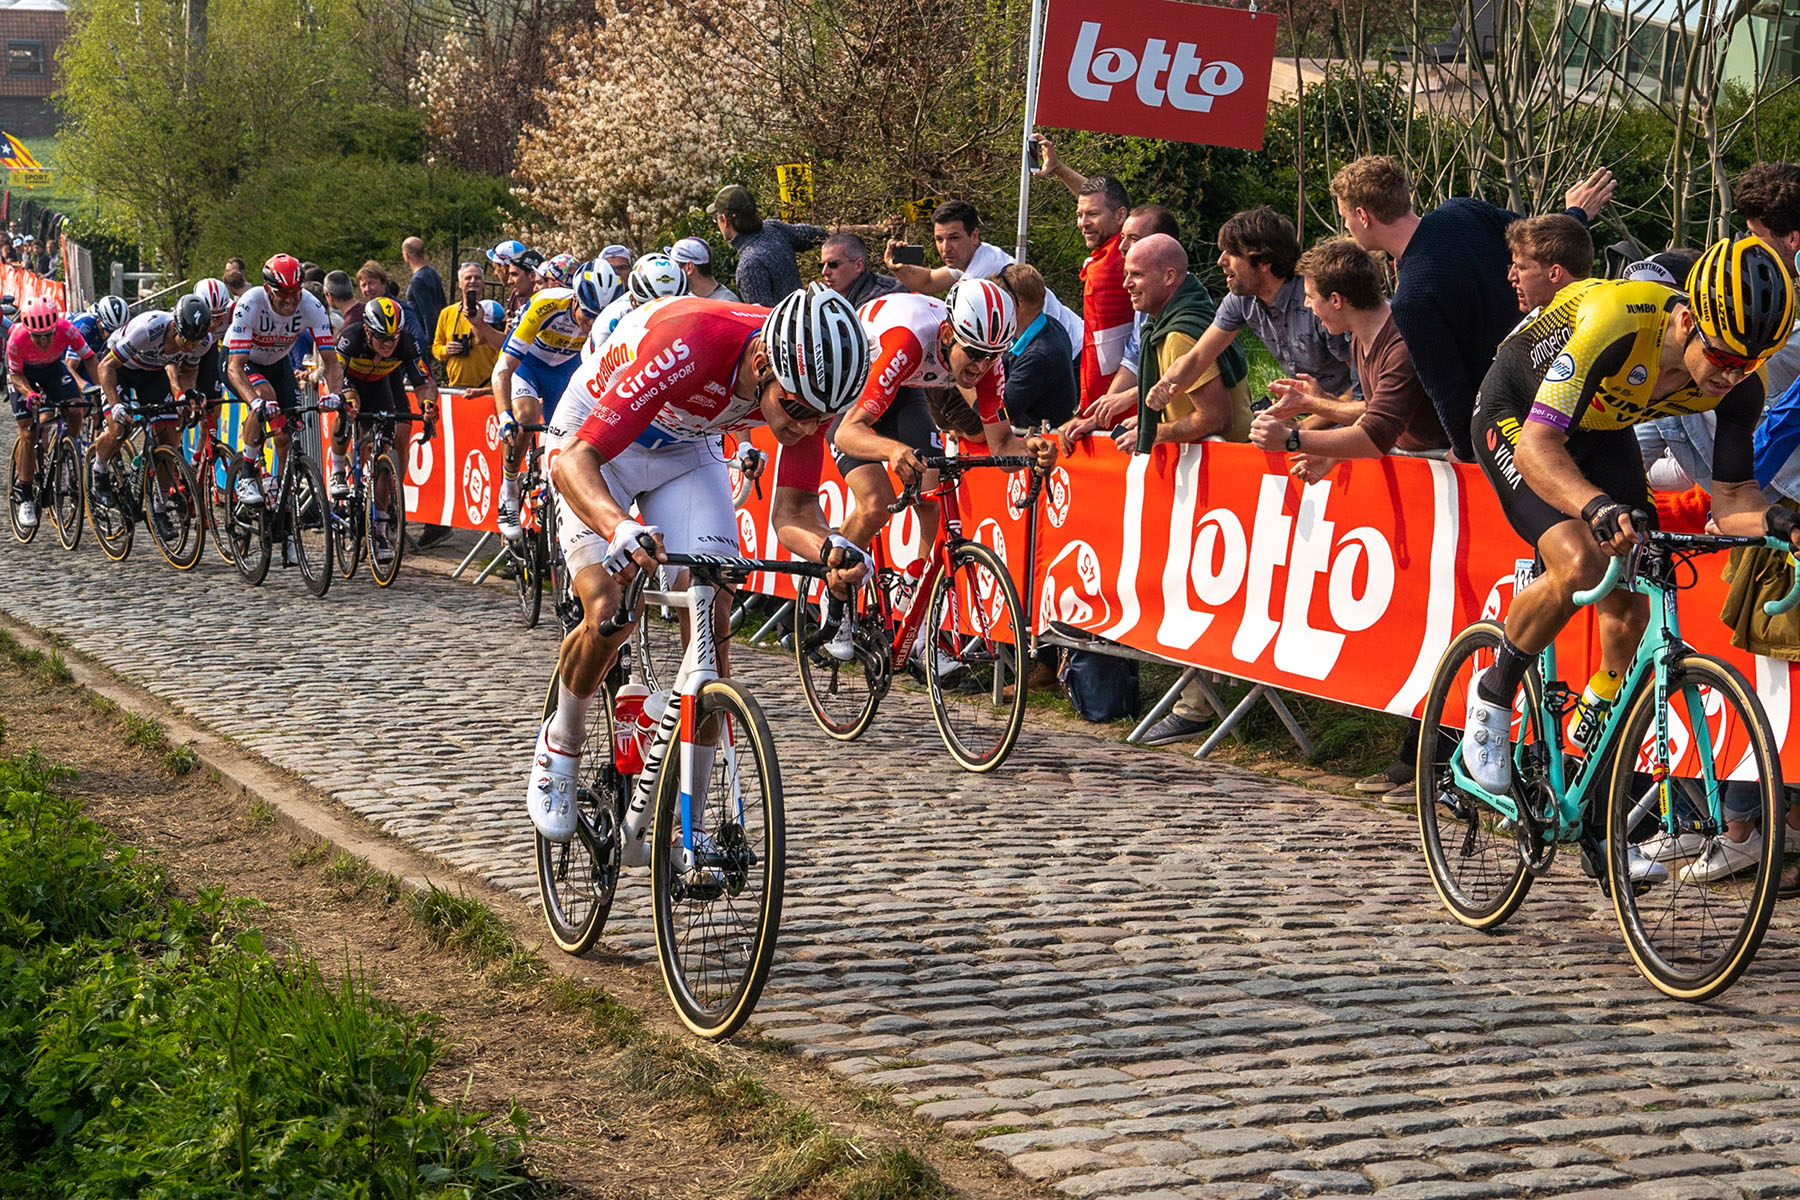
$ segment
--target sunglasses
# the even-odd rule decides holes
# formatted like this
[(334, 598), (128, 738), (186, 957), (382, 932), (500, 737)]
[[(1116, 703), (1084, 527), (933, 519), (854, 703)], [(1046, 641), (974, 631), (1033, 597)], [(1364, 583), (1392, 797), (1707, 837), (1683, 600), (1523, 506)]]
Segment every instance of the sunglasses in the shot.
[(971, 361), (976, 363), (985, 362), (1000, 356), (1001, 350), (987, 350), (974, 348), (959, 340), (955, 344)]
[(849, 260), (834, 259), (830, 260), (822, 260), (821, 265), (823, 269), (830, 270), (834, 270), (862, 260)]
[(367, 336), (372, 343), (385, 344), (396, 344), (399, 338), (399, 333), (388, 334), (384, 335), (371, 333)]
[(288, 299), (296, 297), (300, 294), (301, 289), (297, 287), (293, 288), (286, 288), (275, 286), (269, 288), (273, 295), (284, 299)]
[(1735, 370), (1747, 374), (1754, 371), (1768, 356), (1747, 357), (1713, 347), (1708, 341), (1704, 333), (1696, 325), (1694, 333), (1701, 340), (1703, 357), (1712, 365), (1722, 370)]

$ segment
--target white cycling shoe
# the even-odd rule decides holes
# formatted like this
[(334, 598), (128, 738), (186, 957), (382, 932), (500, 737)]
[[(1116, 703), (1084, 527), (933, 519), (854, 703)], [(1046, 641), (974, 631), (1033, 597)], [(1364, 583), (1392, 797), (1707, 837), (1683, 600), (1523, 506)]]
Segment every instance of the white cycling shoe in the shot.
[(39, 523), (39, 515), (37, 505), (32, 500), (22, 500), (18, 502), (17, 511), (18, 521), (21, 527), (26, 529), (35, 528)]
[(240, 505), (251, 506), (263, 504), (265, 499), (259, 481), (248, 474), (241, 474), (236, 482), (235, 489), (236, 500)]
[(544, 723), (538, 735), (527, 796), (528, 811), (538, 832), (546, 841), (565, 844), (574, 837), (577, 826), (575, 798), (580, 756), (563, 753), (550, 747), (547, 738), (548, 721)]
[(1471, 688), (1463, 738), (1460, 749), (1465, 769), (1480, 787), (1492, 794), (1503, 795), (1510, 790), (1512, 783), (1511, 707), (1494, 704), (1484, 699), (1477, 688)]
[(850, 662), (855, 656), (855, 622), (851, 615), (846, 611), (830, 641), (826, 643), (825, 650), (837, 662)]

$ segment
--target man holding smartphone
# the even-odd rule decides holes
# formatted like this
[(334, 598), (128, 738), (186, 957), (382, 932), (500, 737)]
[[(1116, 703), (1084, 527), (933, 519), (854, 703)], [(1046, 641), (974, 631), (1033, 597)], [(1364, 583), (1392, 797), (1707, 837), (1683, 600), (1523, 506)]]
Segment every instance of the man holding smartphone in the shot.
[(504, 338), (504, 330), (491, 325), (480, 311), (486, 273), (479, 263), (468, 262), (461, 265), (458, 272), (459, 299), (440, 311), (435, 330), (432, 350), (436, 359), (444, 365), (447, 385), (454, 388), (483, 389), (487, 387)]

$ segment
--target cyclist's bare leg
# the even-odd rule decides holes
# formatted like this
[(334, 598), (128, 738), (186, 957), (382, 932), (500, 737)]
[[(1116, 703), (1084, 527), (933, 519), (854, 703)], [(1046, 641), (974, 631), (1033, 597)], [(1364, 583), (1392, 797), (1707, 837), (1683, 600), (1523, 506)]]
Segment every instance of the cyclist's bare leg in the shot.
[[(855, 501), (853, 510), (843, 522), (843, 535), (862, 549), (869, 549), (873, 539), (891, 518), (888, 508), (896, 496), (885, 466), (877, 463), (866, 463), (850, 472), (846, 480)], [(930, 546), (936, 536), (940, 509), (936, 501), (922, 499), (913, 508), (919, 526), (921, 551)], [(929, 471), (921, 479), (921, 491), (936, 487), (938, 472)]]
[[(1505, 627), (1507, 639), (1523, 653), (1534, 656), (1550, 644), (1577, 612), (1573, 593), (1599, 584), (1610, 561), (1585, 522), (1572, 519), (1552, 527), (1540, 538), (1537, 549), (1544, 563), (1544, 574), (1516, 596), (1506, 616)], [(1603, 644), (1603, 654), (1609, 669), (1623, 670), (1636, 646), (1635, 637), (1624, 649), (1623, 657), (1616, 655), (1616, 647)]]
[(36, 434), (34, 418), (28, 418), (17, 421), (18, 433), (13, 452), (14, 460), (20, 482), (28, 483), (34, 479), (36, 456)]
[[(515, 419), (521, 424), (533, 424), (542, 423), (543, 419), (541, 404), (537, 396), (523, 394), (515, 387), (512, 399), (512, 409)], [(515, 478), (522, 469), (529, 448), (533, 443), (530, 435), (521, 433), (516, 436), (507, 456), (506, 472)]]

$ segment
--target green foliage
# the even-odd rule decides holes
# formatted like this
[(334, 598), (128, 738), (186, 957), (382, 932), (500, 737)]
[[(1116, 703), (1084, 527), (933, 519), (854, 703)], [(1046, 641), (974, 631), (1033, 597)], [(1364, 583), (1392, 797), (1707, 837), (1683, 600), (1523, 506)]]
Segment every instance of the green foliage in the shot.
[(189, 774), (198, 763), (197, 753), (188, 745), (170, 747), (163, 759), (165, 769), (172, 775), (179, 777)]
[(407, 902), (411, 916), (438, 945), (462, 951), (476, 962), (485, 964), (500, 960), (511, 952), (514, 942), (506, 927), (492, 911), (479, 901), (466, 895), (453, 894), (434, 885), (428, 891), (412, 895)]
[(125, 741), (133, 747), (154, 751), (160, 750), (167, 744), (167, 732), (159, 720), (125, 711), (123, 718), (125, 729)]
[(63, 774), (28, 756), (0, 761), (0, 1131), (0, 1194), (25, 1198), (294, 1196), (325, 1197), (454, 1197), (530, 1195), (515, 1136), (485, 1133), (480, 1116), (437, 1101), (423, 1083), (441, 1053), (428, 1023), (376, 1001), (355, 976), (329, 983), (311, 962), (275, 959), (219, 891), (203, 892), (192, 905), (166, 898), (161, 878), (53, 791)]

